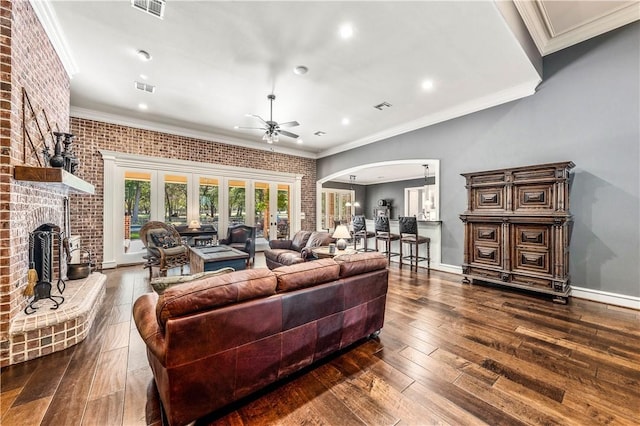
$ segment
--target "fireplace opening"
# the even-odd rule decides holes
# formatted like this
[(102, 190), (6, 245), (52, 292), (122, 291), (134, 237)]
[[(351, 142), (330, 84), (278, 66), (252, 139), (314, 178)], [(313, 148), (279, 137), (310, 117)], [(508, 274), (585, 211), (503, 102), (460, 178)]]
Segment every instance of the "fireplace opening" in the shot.
[[(57, 309), (64, 301), (62, 294), (66, 285), (62, 277), (62, 246), (64, 237), (59, 226), (47, 223), (40, 226), (29, 234), (29, 262), (28, 283), (24, 294), (30, 298), (24, 310), (25, 314), (33, 314), (37, 309), (36, 302), (47, 299), (53, 302), (51, 309)], [(55, 296), (51, 293), (54, 281), (60, 296)]]

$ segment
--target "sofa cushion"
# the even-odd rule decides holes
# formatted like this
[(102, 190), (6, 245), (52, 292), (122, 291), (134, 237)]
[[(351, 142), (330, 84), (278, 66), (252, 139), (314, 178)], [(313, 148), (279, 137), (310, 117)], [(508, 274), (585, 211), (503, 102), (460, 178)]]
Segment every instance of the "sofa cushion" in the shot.
[(193, 281), (217, 275), (228, 273), (236, 271), (230, 267), (226, 267), (213, 271), (208, 271), (190, 275), (184, 275), (164, 277), (159, 277), (152, 279), (150, 283), (155, 292), (160, 295), (164, 293), (165, 290), (174, 285)]
[(332, 259), (340, 266), (340, 277), (344, 278), (372, 271), (383, 269), (387, 268), (387, 258), (382, 253), (376, 252), (359, 252), (361, 253), (349, 254), (344, 254), (336, 256)]
[(280, 293), (317, 285), (338, 279), (340, 268), (338, 264), (332, 259), (327, 258), (315, 261), (299, 263), (294, 265), (280, 267), (273, 270), (273, 272), (277, 278), (277, 284), (276, 291)]
[(277, 282), (275, 275), (267, 269), (253, 269), (233, 272), (228, 274), (206, 277), (167, 289), (158, 300), (156, 308), (156, 314), (159, 324), (163, 327), (169, 318), (182, 316), (255, 298), (269, 296), (275, 294)]
[(311, 231), (305, 231), (301, 230), (296, 233), (292, 239), (290, 249), (299, 252), (306, 246), (308, 240), (311, 235)]

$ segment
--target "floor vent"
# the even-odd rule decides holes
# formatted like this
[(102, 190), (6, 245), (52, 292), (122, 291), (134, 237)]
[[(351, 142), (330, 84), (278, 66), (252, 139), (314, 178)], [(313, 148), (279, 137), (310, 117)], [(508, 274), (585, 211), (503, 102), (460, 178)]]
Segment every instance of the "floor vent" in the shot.
[(144, 91), (151, 93), (154, 93), (156, 87), (153, 85), (142, 82), (135, 81), (134, 84), (136, 89)]
[(164, 15), (166, 0), (131, 0), (132, 6), (149, 14), (162, 19)]

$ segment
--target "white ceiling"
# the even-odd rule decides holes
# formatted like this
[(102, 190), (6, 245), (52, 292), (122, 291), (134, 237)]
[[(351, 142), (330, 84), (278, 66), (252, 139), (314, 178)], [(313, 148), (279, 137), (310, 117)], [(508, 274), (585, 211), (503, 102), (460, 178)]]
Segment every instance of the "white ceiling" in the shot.
[[(508, 2), (478, 1), (272, 2), (168, 0), (163, 20), (134, 9), (128, 1), (56, 1), (32, 2), (71, 76), (71, 101), (72, 115), (263, 149), (317, 158), (533, 94), (540, 79), (535, 62), (512, 26), (519, 24), (504, 11)], [(259, 126), (259, 121), (244, 114), (256, 114), (269, 119), (269, 93), (276, 94), (272, 118), (279, 122), (297, 120), (301, 125), (287, 129), (300, 135), (303, 143), (284, 137), (271, 146), (261, 140), (262, 131), (235, 130), (233, 126)], [(574, 10), (546, 2), (515, 2), (521, 15), (528, 11), (541, 23), (546, 12), (567, 17)], [(153, 94), (134, 89), (134, 81), (141, 81), (140, 73), (149, 77), (145, 82), (157, 86)], [(343, 23), (351, 23), (355, 34), (347, 41), (337, 35)], [(578, 24), (567, 19), (557, 23), (564, 35)], [(150, 62), (141, 62), (135, 53), (141, 48), (153, 55)], [(294, 66), (306, 65), (310, 71), (303, 76), (292, 73)], [(432, 90), (422, 90), (421, 83), (428, 79), (434, 81)], [(383, 102), (393, 105), (381, 111), (373, 107)], [(611, 2), (619, 10), (629, 2)], [(421, 176), (422, 168), (405, 173)], [(589, 21), (582, 8), (579, 20)], [(523, 19), (530, 29), (533, 16)], [(140, 102), (149, 106), (145, 112), (138, 108)], [(317, 131), (327, 132), (325, 136), (314, 136)], [(598, 16), (606, 15), (599, 4)], [(349, 119), (349, 125), (341, 124), (344, 117)]]

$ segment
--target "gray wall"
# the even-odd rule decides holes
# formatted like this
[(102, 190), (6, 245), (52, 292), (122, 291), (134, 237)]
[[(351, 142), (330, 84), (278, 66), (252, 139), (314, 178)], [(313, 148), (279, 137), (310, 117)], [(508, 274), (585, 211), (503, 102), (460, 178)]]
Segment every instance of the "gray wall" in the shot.
[(317, 178), (357, 165), (387, 160), (417, 158), (440, 158), (441, 173), (440, 190), (442, 229), (442, 262), (459, 266), (463, 258), (463, 227), (458, 215), (466, 209), (465, 182), (459, 173), (570, 160), (576, 164), (571, 192), (571, 211), (574, 216), (570, 271), (575, 286), (640, 297), (640, 148), (640, 23), (636, 22), (544, 58), (544, 79), (535, 94), (529, 97), (318, 160)]
[(378, 207), (377, 201), (380, 199), (392, 200), (390, 219), (395, 219), (404, 214), (404, 189), (408, 187), (418, 187), (424, 185), (424, 179), (412, 180), (393, 182), (370, 185), (366, 186), (366, 208), (364, 213), (367, 218), (373, 219), (373, 210)]

